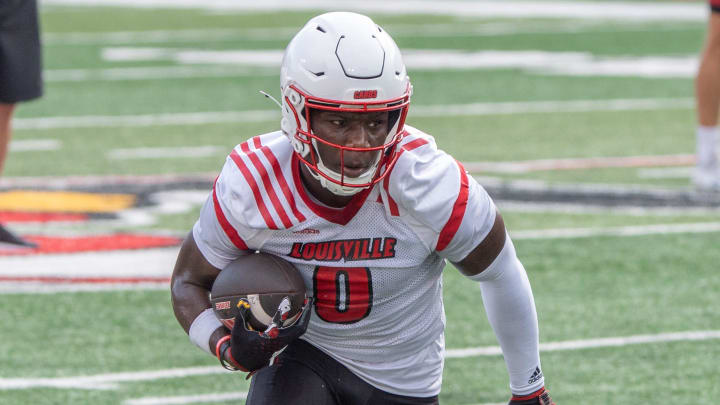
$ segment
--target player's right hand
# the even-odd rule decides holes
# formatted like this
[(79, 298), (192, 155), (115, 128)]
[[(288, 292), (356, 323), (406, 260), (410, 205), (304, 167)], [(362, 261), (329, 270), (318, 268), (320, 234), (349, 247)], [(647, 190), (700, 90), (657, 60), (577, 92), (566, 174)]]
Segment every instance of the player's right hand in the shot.
[(306, 332), (309, 323), (313, 300), (309, 297), (305, 303), (300, 317), (293, 325), (286, 327), (279, 327), (274, 322), (264, 331), (260, 332), (252, 329), (247, 322), (250, 304), (243, 305), (237, 316), (231, 333), (230, 344), (225, 353), (218, 353), (219, 357), (224, 355), (225, 360), (229, 362), (241, 370), (249, 372), (254, 372), (270, 364), (273, 355), (283, 349), (290, 343)]
[(548, 392), (544, 387), (531, 394), (524, 396), (512, 395), (508, 405), (555, 405)]

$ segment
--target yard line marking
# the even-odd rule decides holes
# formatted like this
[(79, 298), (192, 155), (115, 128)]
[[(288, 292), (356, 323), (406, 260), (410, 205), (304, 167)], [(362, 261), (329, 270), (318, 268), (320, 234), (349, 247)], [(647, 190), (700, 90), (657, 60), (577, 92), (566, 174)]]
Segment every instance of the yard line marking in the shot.
[(44, 45), (77, 45), (110, 44), (159, 43), (174, 43), (178, 42), (189, 43), (205, 43), (209, 41), (231, 40), (236, 42), (239, 38), (248, 39), (289, 39), (298, 31), (298, 27), (277, 27), (275, 28), (256, 28), (240, 29), (228, 28), (157, 30), (122, 31), (108, 32), (78, 32), (56, 33), (44, 33), (42, 37)]
[[(586, 76), (619, 76), (665, 78), (690, 78), (695, 75), (698, 65), (697, 55), (665, 56), (596, 56), (588, 52), (558, 52), (535, 50), (492, 50), (470, 51), (446, 49), (404, 49), (403, 60), (410, 71), (457, 69), (521, 69), (528, 74)], [(183, 64), (215, 64), (262, 68), (276, 68), (280, 66), (284, 50), (277, 49), (245, 50), (217, 50), (139, 47), (109, 47), (102, 50), (102, 58), (107, 61), (115, 62), (126, 61), (170, 61)]]
[(691, 177), (694, 167), (687, 166), (689, 167), (660, 168), (644, 169), (638, 169), (637, 174), (638, 178), (653, 179), (676, 178), (682, 178), (686, 179)]
[(29, 389), (45, 387), (73, 389), (119, 389), (118, 383), (128, 382), (149, 381), (164, 379), (183, 378), (193, 376), (200, 376), (227, 373), (231, 372), (221, 367), (215, 366), (180, 368), (148, 371), (112, 373), (85, 376), (44, 378), (0, 378), (0, 390), (21, 389)]
[(679, 154), (677, 155), (663, 155), (608, 157), (570, 158), (499, 162), (469, 162), (464, 164), (466, 169), (471, 172), (486, 172), (519, 174), (537, 171), (564, 170), (575, 170), (601, 168), (624, 168), (658, 166), (680, 166), (695, 165), (695, 154)]
[[(671, 99), (658, 98), (660, 99), (616, 99), (594, 100), (542, 101), (518, 102), (481, 103), (446, 105), (416, 105), (411, 111), (411, 118), (449, 116), (505, 115), (535, 113), (554, 113), (611, 111), (689, 109), (694, 108), (694, 102), (691, 98)], [(246, 122), (267, 122), (281, 119), (279, 110), (248, 110), (243, 111), (149, 114), (104, 116), (70, 116), (27, 118), (16, 119), (13, 126), (15, 130), (41, 130), (61, 128), (138, 127), (154, 126), (193, 125)]]
[(440, 2), (416, 0), (397, 0), (390, 2), (381, 0), (345, 1), (340, 4), (333, 0), (309, 0), (293, 2), (286, 2), (278, 0), (268, 0), (260, 2), (248, 0), (43, 0), (45, 5), (113, 6), (147, 8), (165, 8), (202, 9), (216, 11), (256, 12), (286, 10), (301, 10), (352, 11), (376, 14), (420, 14), (491, 18), (571, 18), (604, 20), (667, 21), (677, 20), (704, 21), (707, 17), (707, 8), (704, 3), (691, 4), (611, 2), (512, 1), (494, 2), (444, 1)]
[(50, 151), (57, 150), (61, 148), (62, 144), (59, 140), (53, 139), (30, 139), (26, 140), (14, 140), (10, 142), (9, 147), (10, 152), (16, 153), (21, 152), (46, 151)]
[[(226, 373), (231, 373), (219, 366), (203, 366), (199, 367), (182, 368), (148, 371), (113, 373), (85, 376), (46, 378), (0, 378), (0, 390), (25, 389), (48, 387), (78, 389), (108, 389), (117, 388), (118, 383), (126, 382), (147, 381)], [(540, 343), (540, 352), (575, 350), (610, 347), (621, 347), (631, 345), (686, 341), (699, 341), (720, 339), (720, 330), (708, 330), (704, 331), (692, 331), (665, 333), (650, 335), (633, 335), (621, 337), (613, 337)], [(460, 349), (447, 349), (444, 356), (449, 359), (482, 356), (500, 356), (502, 352), (499, 346), (489, 346)]]
[(268, 122), (280, 119), (280, 110), (251, 110), (249, 111), (237, 111), (215, 112), (154, 114), (138, 115), (96, 116), (71, 116), (38, 118), (16, 119), (13, 124), (14, 130), (31, 129), (38, 130), (62, 128), (86, 128), (119, 127), (171, 126), (176, 125), (197, 125), (245, 122)]
[(686, 109), (693, 108), (693, 99), (679, 98), (675, 99), (669, 98), (661, 98), (657, 99), (620, 99), (586, 100), (548, 101), (476, 103), (449, 105), (427, 105), (413, 106), (415, 115), (422, 117), (455, 116), (495, 115), (505, 115), (535, 113), (557, 113), (602, 111), (657, 110)]
[(233, 65), (228, 66), (222, 65), (212, 66), (169, 66), (116, 68), (96, 69), (65, 69), (45, 70), (43, 74), (46, 81), (51, 82), (73, 82), (96, 81), (118, 81), (141, 80), (158, 80), (194, 78), (230, 77), (253, 76), (277, 76), (277, 72), (264, 69), (256, 69)]
[(0, 256), (0, 276), (49, 277), (86, 277), (127, 278), (131, 277), (144, 278), (151, 277), (155, 278), (162, 277), (169, 278), (180, 247), (170, 247), (128, 251), (110, 251), (68, 254), (54, 254), (31, 256)]
[(126, 400), (122, 403), (125, 405), (166, 405), (189, 404), (197, 403), (220, 402), (239, 400), (247, 399), (247, 392), (229, 392), (227, 393), (215, 393), (186, 396), (158, 397), (146, 397)]
[[(613, 337), (540, 343), (539, 347), (541, 352), (561, 351), (611, 347), (619, 347), (631, 345), (642, 344), (661, 343), (683, 341), (698, 341), (720, 339), (720, 330), (710, 330), (708, 331), (694, 331), (667, 333), (663, 333), (651, 335), (634, 335), (622, 337)], [(462, 358), (480, 356), (490, 356), (501, 355), (503, 350), (498, 346), (483, 347), (460, 349), (450, 349), (446, 351), (445, 358)]]
[(553, 239), (582, 238), (604, 236), (616, 236), (620, 237), (665, 234), (692, 233), (709, 233), (720, 232), (720, 222), (705, 222), (703, 223), (663, 224), (636, 226), (597, 228), (575, 228), (514, 231), (510, 231), (511, 237), (516, 240)]
[[(550, 22), (532, 21), (521, 24), (514, 22), (488, 22), (481, 24), (427, 24), (420, 26), (416, 24), (387, 24), (382, 27), (395, 38), (404, 37), (496, 36), (500, 35), (593, 32), (659, 32), (687, 30), (688, 25), (651, 25), (641, 22), (616, 23), (609, 26), (606, 21), (581, 20), (583, 21), (556, 21)], [(276, 27), (274, 28), (249, 28), (243, 29), (227, 28), (205, 29), (149, 30), (104, 32), (86, 32), (44, 33), (42, 37), (44, 45), (110, 45), (164, 43), (205, 43), (209, 41), (236, 41), (240, 38), (247, 39), (278, 40), (290, 40), (299, 27)]]
[(39, 283), (17, 282), (0, 282), (0, 294), (6, 295), (15, 294), (49, 294), (66, 293), (89, 292), (125, 291), (152, 290), (160, 290), (169, 291), (169, 278), (167, 281), (159, 282), (129, 283), (112, 283), (108, 284), (88, 283), (75, 283), (57, 284)]
[(141, 186), (156, 185), (166, 185), (170, 183), (199, 184), (197, 183), (207, 184), (208, 188), (212, 185), (213, 180), (217, 177), (217, 172), (208, 172), (206, 173), (171, 174), (137, 175), (102, 175), (54, 176), (0, 177), (0, 189), (33, 188), (65, 190), (69, 188), (80, 187), (114, 186), (135, 185)]
[(203, 158), (215, 156), (222, 154), (226, 154), (232, 149), (227, 147), (212, 145), (207, 145), (203, 146), (171, 147), (122, 148), (112, 149), (106, 153), (106, 158), (114, 160), (147, 159), (187, 158)]
[(611, 206), (603, 205), (591, 204), (584, 202), (551, 203), (535, 202), (529, 202), (495, 199), (495, 203), (500, 209), (500, 211), (511, 212), (536, 213), (547, 213), (552, 212), (556, 213), (585, 215), (589, 214), (617, 216), (632, 216), (636, 217), (657, 216), (663, 217), (672, 216), (708, 216), (720, 214), (720, 207), (669, 207), (659, 206), (655, 207), (647, 206), (649, 207), (626, 205), (615, 205)]

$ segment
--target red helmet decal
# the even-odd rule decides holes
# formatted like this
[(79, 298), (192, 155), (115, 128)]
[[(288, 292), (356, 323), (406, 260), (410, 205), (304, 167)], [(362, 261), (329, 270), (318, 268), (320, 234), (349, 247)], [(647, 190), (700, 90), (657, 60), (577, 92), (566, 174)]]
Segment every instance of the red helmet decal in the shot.
[(361, 90), (359, 91), (355, 91), (354, 94), (354, 99), (364, 99), (377, 98), (377, 90)]

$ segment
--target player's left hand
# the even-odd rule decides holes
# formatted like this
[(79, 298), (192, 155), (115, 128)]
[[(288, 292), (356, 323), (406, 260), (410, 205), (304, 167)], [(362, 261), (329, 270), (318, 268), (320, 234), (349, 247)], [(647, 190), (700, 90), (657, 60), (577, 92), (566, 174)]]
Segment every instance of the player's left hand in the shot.
[(509, 405), (555, 405), (548, 392), (544, 387), (528, 395), (522, 396), (513, 394), (508, 404)]
[(219, 353), (243, 371), (254, 372), (268, 365), (274, 354), (283, 349), (291, 342), (304, 334), (308, 326), (312, 309), (312, 298), (308, 298), (305, 303), (300, 317), (293, 325), (281, 328), (274, 322), (264, 331), (260, 332), (253, 330), (246, 321), (249, 308), (249, 304), (244, 306), (236, 317), (234, 326), (231, 332), (230, 345), (226, 353)]

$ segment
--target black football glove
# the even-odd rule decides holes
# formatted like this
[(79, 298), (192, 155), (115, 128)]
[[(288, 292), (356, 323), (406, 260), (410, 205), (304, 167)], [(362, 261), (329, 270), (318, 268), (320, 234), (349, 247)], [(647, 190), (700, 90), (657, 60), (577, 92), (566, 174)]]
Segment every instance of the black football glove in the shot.
[(313, 299), (308, 297), (305, 302), (300, 317), (293, 325), (286, 327), (278, 327), (277, 324), (284, 315), (282, 305), (278, 309), (269, 327), (263, 332), (254, 331), (247, 322), (250, 305), (243, 305), (235, 319), (231, 335), (229, 346), (220, 349), (219, 357), (228, 361), (240, 370), (252, 373), (268, 365), (274, 354), (282, 350), (291, 342), (304, 334), (309, 323)]
[(555, 405), (550, 396), (548, 391), (544, 387), (528, 395), (523, 396), (513, 395), (507, 405)]

